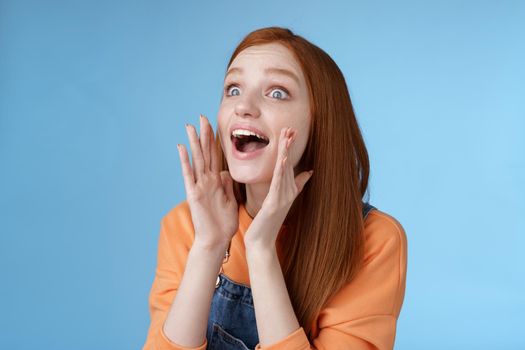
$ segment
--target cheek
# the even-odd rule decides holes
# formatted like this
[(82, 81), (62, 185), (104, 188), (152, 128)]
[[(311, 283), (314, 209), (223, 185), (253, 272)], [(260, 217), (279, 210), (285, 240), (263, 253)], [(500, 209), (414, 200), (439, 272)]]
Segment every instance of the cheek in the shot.
[(222, 104), (221, 104), (217, 113), (217, 117), (218, 125), (220, 125), (224, 124), (225, 120), (225, 117), (224, 119), (225, 114), (224, 109)]
[(307, 142), (306, 138), (298, 138), (294, 143), (294, 147), (292, 147), (291, 151), (292, 155), (291, 155), (293, 163), (295, 167), (299, 162), (303, 154), (306, 147)]
[(225, 141), (229, 140), (227, 133), (228, 135), (227, 127), (228, 129), (228, 123), (227, 119), (221, 111), (219, 111), (217, 117), (217, 128), (220, 135), (223, 148), (224, 150), (225, 142)]
[(297, 165), (303, 154), (306, 148), (308, 142), (309, 132), (309, 121), (305, 121), (296, 127), (297, 131), (297, 137), (294, 143), (293, 152), (294, 165)]

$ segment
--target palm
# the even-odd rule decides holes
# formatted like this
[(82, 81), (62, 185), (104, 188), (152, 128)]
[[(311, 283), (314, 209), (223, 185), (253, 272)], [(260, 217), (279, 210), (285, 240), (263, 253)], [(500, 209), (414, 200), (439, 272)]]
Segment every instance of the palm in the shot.
[(233, 191), (233, 182), (227, 170), (219, 172), (218, 156), (216, 151), (213, 130), (206, 118), (201, 117), (201, 134), (199, 138), (194, 127), (187, 124), (187, 132), (189, 138), (193, 162), (191, 167), (188, 154), (183, 145), (179, 146), (179, 153), (181, 160), (185, 187), (190, 208), (195, 232), (195, 240), (209, 246), (225, 245), (229, 243), (232, 236), (236, 233), (238, 226), (238, 206)]

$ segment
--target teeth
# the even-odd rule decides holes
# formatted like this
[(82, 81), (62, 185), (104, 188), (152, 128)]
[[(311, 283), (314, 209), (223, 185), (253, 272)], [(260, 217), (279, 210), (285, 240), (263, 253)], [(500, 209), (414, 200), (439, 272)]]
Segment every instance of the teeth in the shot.
[(250, 136), (255, 136), (261, 139), (266, 140), (267, 140), (267, 138), (249, 130), (243, 129), (234, 129), (232, 133), (233, 136), (236, 137), (240, 135)]

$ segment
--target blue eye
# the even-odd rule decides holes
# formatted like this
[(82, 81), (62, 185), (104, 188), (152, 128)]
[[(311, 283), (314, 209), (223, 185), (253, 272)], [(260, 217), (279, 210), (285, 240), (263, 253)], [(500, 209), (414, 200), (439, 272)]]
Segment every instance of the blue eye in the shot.
[(238, 94), (235, 95), (233, 94), (228, 93), (230, 92), (230, 88), (234, 88), (238, 89), (235, 85), (231, 84), (227, 86), (225, 90), (226, 91), (226, 95), (229, 96), (237, 96)]
[[(270, 92), (271, 97), (275, 98), (279, 100), (285, 100), (289, 98), (289, 93), (285, 88), (279, 87), (276, 87), (272, 88), (271, 93)], [(226, 96), (238, 96), (240, 93), (239, 88), (234, 84), (230, 84), (226, 86), (225, 91)], [(238, 90), (236, 94), (234, 93), (235, 89)]]
[[(272, 97), (274, 97), (278, 99), (286, 99), (288, 96), (288, 92), (283, 88), (274, 88), (271, 93)], [(276, 95), (274, 93), (275, 91), (279, 93), (280, 94)], [(284, 94), (283, 93), (287, 96), (285, 97), (280, 97)]]

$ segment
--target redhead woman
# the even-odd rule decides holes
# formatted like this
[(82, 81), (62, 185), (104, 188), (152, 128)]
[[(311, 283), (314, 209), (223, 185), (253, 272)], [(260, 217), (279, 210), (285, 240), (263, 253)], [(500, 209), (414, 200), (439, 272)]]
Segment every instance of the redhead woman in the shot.
[(151, 322), (143, 350), (263, 349), (267, 350), (338, 349), (393, 349), (397, 322), (404, 299), (407, 263), (407, 245), (405, 230), (395, 218), (364, 200), (368, 185), (369, 159), (343, 75), (334, 61), (323, 50), (286, 28), (271, 27), (257, 30), (247, 35), (234, 51), (227, 67), (215, 135), (207, 117), (200, 116), (199, 133), (192, 124), (185, 125), (191, 148), (178, 147), (187, 198), (172, 209), (162, 220), (158, 248), (157, 267), (149, 298)]

